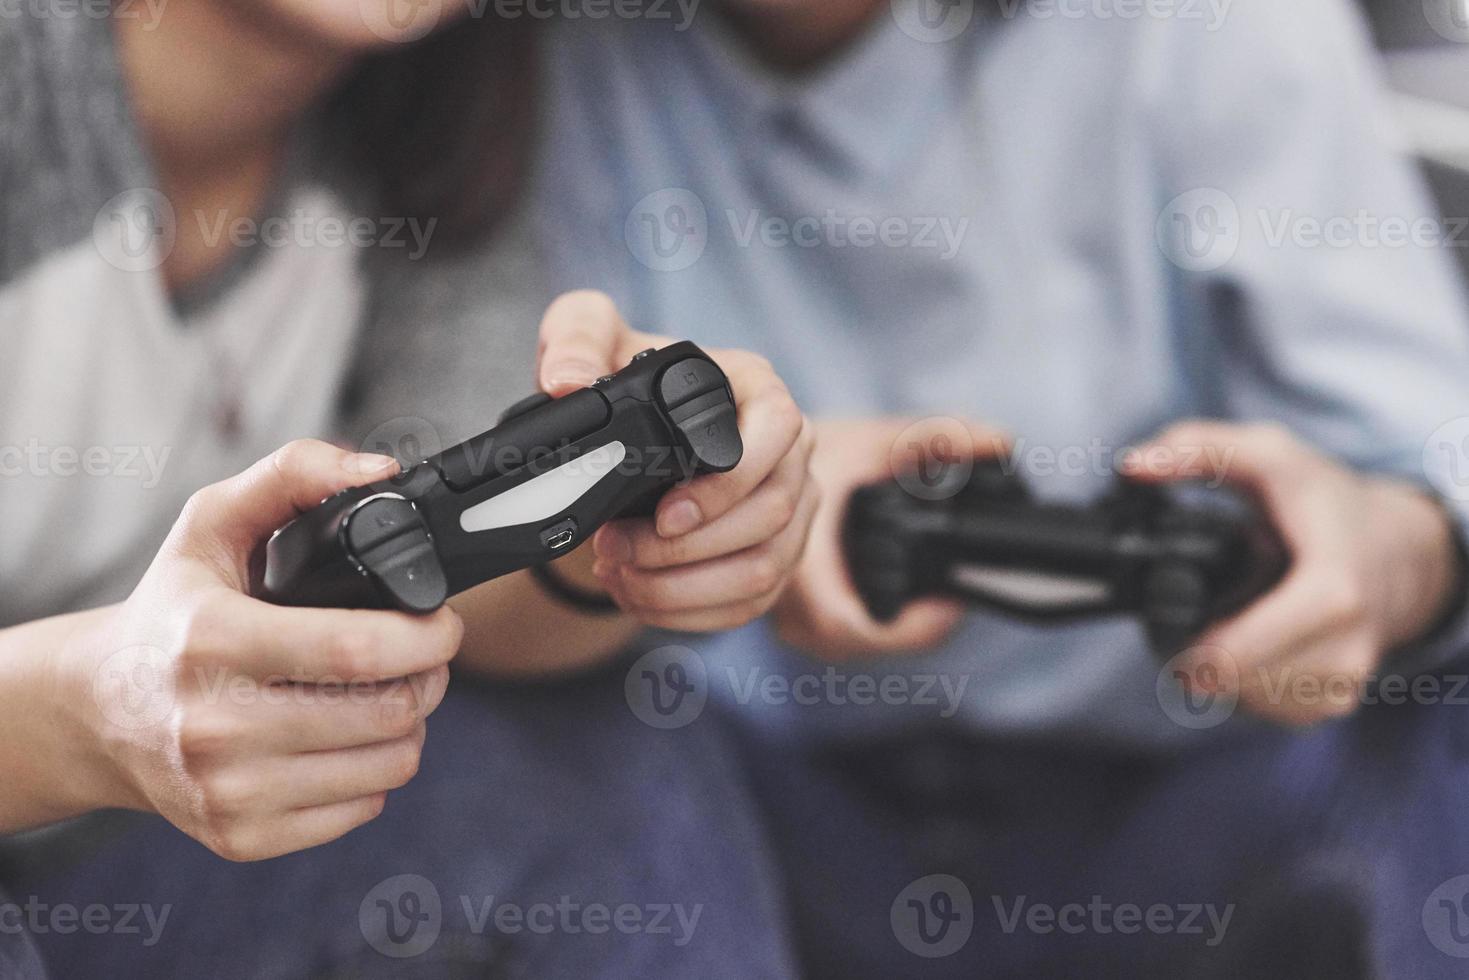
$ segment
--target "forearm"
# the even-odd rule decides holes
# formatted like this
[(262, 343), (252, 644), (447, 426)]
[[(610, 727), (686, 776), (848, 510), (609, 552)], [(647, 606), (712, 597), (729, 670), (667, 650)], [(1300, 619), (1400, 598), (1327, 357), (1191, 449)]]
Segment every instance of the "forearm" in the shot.
[(86, 686), (68, 677), (63, 649), (75, 631), (98, 623), (109, 610), (100, 609), (39, 620), (0, 631), (0, 768), (6, 791), (0, 794), (0, 834), (20, 831), (115, 804), (116, 794), (109, 787), (99, 745), (83, 722), (91, 692)]
[[(635, 618), (616, 610), (603, 613), (581, 611), (551, 596), (525, 571), (487, 583), (450, 600), (465, 622), (464, 643), (455, 664), (491, 676), (522, 677), (572, 672), (602, 662), (626, 647), (642, 628)], [(604, 591), (590, 572), (593, 554), (589, 544), (553, 564), (553, 573), (581, 591), (600, 595)]]

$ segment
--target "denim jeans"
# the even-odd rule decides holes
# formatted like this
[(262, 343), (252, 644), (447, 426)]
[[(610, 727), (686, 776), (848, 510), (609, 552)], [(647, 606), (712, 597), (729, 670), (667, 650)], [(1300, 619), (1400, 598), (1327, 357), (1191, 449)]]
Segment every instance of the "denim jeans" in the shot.
[[(55, 980), (101, 976), (129, 978), (628, 977), (779, 978), (793, 975), (779, 894), (731, 745), (713, 716), (681, 731), (660, 731), (639, 723), (624, 700), (620, 671), (569, 684), (515, 687), (477, 686), (460, 677), (430, 723), (421, 772), (410, 785), (392, 795), (380, 819), (326, 846), (251, 865), (226, 863), (155, 816), (114, 815), (108, 837), (71, 862), (33, 852), (7, 875), (11, 899), (29, 919), (28, 932)], [(21, 962), (18, 935), (0, 935), (0, 978), (36, 976), (35, 960)]]
[(747, 730), (741, 738), (780, 864), (803, 973), (816, 978), (1021, 978), (1126, 977), (1132, 980), (1432, 980), (1464, 977), (1469, 965), (1469, 711), (1459, 704), (1370, 706), (1354, 717), (1299, 732), (1265, 728), (1230, 745), (1164, 758), (1142, 758), (1080, 745), (1039, 745), (932, 731), (896, 741), (826, 747), (787, 744)]

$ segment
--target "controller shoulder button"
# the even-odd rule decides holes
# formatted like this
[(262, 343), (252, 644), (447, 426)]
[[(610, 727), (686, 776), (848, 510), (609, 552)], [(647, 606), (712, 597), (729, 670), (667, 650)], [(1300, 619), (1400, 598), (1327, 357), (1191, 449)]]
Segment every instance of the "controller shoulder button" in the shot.
[(686, 358), (671, 365), (664, 370), (659, 381), (659, 395), (665, 408), (671, 411), (683, 404), (702, 395), (726, 389), (727, 383), (725, 375), (713, 362), (703, 358)]
[(674, 412), (674, 423), (686, 440), (695, 457), (697, 468), (702, 471), (725, 472), (735, 467), (742, 457), (743, 446), (737, 423), (737, 414), (734, 404), (726, 397), (720, 397), (691, 407), (693, 412)]
[(385, 589), (398, 607), (415, 612), (427, 612), (438, 608), (447, 598), (447, 583), (427, 528), (417, 510), (410, 502), (394, 497), (381, 497), (366, 502), (353, 511), (344, 530), (346, 543), (358, 564)]
[(497, 421), (501, 424), (535, 409), (553, 400), (550, 395), (544, 392), (537, 392), (519, 400), (507, 408), (500, 415)]

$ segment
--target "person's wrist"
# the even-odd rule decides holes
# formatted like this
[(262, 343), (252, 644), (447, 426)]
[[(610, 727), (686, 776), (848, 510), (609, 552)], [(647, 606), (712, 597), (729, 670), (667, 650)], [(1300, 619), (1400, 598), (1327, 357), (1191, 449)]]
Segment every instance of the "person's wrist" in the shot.
[(1384, 523), (1388, 543), (1397, 551), (1397, 559), (1376, 565), (1385, 576), (1382, 593), (1387, 599), (1382, 632), (1386, 648), (1390, 650), (1422, 640), (1454, 613), (1464, 596), (1464, 568), (1456, 523), (1446, 507), (1439, 501), (1415, 487), (1393, 481), (1375, 482), (1369, 491), (1375, 496), (1368, 513), (1395, 513), (1399, 519)]
[(116, 606), (79, 614), (65, 640), (38, 658), (38, 690), (42, 706), (37, 713), (48, 722), (43, 727), (48, 736), (39, 751), (50, 771), (59, 774), (54, 784), (57, 805), (72, 814), (110, 808), (151, 809), (143, 793), (127, 776), (118, 756), (126, 735), (108, 720), (97, 695), (97, 676), (105, 661), (98, 654), (98, 639), (111, 633), (105, 625), (112, 621)]

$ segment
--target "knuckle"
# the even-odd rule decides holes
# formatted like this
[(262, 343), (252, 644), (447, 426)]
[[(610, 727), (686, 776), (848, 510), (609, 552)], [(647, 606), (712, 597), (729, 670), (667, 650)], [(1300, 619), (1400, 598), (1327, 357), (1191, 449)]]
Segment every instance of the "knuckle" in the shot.
[(1281, 454), (1289, 451), (1295, 446), (1296, 442), (1294, 435), (1283, 425), (1276, 421), (1265, 421), (1252, 424), (1249, 429), (1251, 437), (1264, 449), (1273, 454)]
[(402, 787), (416, 777), (421, 768), (421, 747), (415, 738), (404, 741), (404, 747), (397, 752), (390, 769), (390, 783), (394, 788)]
[(630, 604), (641, 609), (661, 609), (666, 605), (667, 596), (666, 591), (659, 580), (646, 577), (629, 570), (621, 577), (621, 594)]
[(223, 773), (212, 773), (201, 778), (197, 783), (200, 794), (200, 801), (207, 821), (229, 825), (235, 817), (252, 809), (258, 797), (258, 790), (247, 780), (242, 780)]
[(780, 591), (777, 589), (763, 595), (751, 601), (750, 606), (751, 614), (749, 618), (753, 620), (766, 615), (774, 608), (780, 596)]
[(1361, 589), (1349, 578), (1343, 577), (1324, 591), (1320, 603), (1323, 613), (1329, 621), (1344, 625), (1350, 625), (1361, 621), (1366, 615), (1366, 599)]
[(179, 759), (186, 772), (198, 774), (207, 770), (208, 765), (220, 755), (233, 741), (229, 732), (208, 714), (194, 709), (181, 709), (174, 738)]
[(344, 680), (349, 680), (372, 674), (376, 665), (376, 642), (371, 634), (361, 630), (342, 630), (332, 637), (325, 652), (325, 658), (328, 671)]
[(203, 842), (214, 853), (225, 860), (235, 863), (246, 863), (260, 860), (266, 856), (254, 836), (235, 825), (207, 832)]
[(787, 434), (793, 442), (798, 438), (805, 421), (805, 416), (783, 383), (775, 380), (764, 389), (764, 397), (770, 401), (770, 412), (775, 423), (783, 434)]
[(222, 629), (227, 629), (227, 614), (220, 596), (206, 591), (194, 595), (182, 604), (182, 636), (187, 649), (210, 644), (219, 636)]
[(1354, 714), (1357, 710), (1360, 701), (1357, 697), (1329, 696), (1321, 700), (1317, 720), (1325, 720), (1345, 718)]
[(460, 649), (465, 631), (465, 625), (463, 620), (452, 608), (444, 607), (440, 613), (443, 624), (444, 635), (441, 650), (445, 662), (452, 658)]
[(763, 595), (778, 588), (785, 576), (785, 565), (767, 548), (762, 548), (762, 553), (753, 557), (749, 567), (747, 581), (749, 589), (758, 594)]
[(418, 696), (412, 685), (403, 684), (397, 686), (382, 697), (377, 706), (379, 731), (391, 737), (404, 737), (411, 733), (419, 721)]
[(721, 352), (721, 360), (727, 363), (729, 369), (742, 369), (746, 372), (768, 375), (774, 377), (776, 373), (772, 362), (764, 356), (756, 352), (742, 349), (729, 349)]
[(579, 289), (564, 293), (555, 299), (550, 308), (551, 313), (561, 316), (571, 316), (581, 320), (607, 320), (616, 319), (619, 315), (614, 301), (606, 292), (593, 289)]
[(715, 616), (711, 622), (705, 625), (708, 631), (725, 631), (737, 629), (757, 619), (761, 614), (755, 602), (744, 602), (731, 607)]
[(271, 465), (278, 475), (287, 477), (303, 469), (309, 457), (318, 444), (314, 440), (299, 439), (290, 441), (277, 449), (270, 456)]
[(1210, 429), (1196, 420), (1185, 420), (1172, 425), (1163, 430), (1154, 441), (1158, 444), (1166, 445), (1189, 444), (1198, 444), (1204, 442), (1208, 437)]
[(802, 426), (798, 438), (798, 443), (803, 454), (807, 456), (811, 455), (815, 450), (817, 443), (816, 429), (809, 419), (803, 415)]
[(374, 820), (382, 814), (386, 805), (387, 795), (384, 791), (368, 797), (365, 801), (365, 813), (366, 821)]
[(796, 519), (800, 510), (802, 486), (784, 487), (781, 492), (775, 495), (771, 508), (771, 526), (776, 532), (791, 525)]
[(649, 568), (667, 567), (688, 564), (692, 551), (687, 535), (670, 539), (646, 538), (638, 534), (631, 539), (631, 563), (634, 567)]
[(194, 491), (187, 499), (181, 511), (178, 523), (183, 528), (193, 528), (209, 520), (211, 516), (217, 514), (224, 509), (230, 496), (229, 491), (223, 483), (213, 483)]

